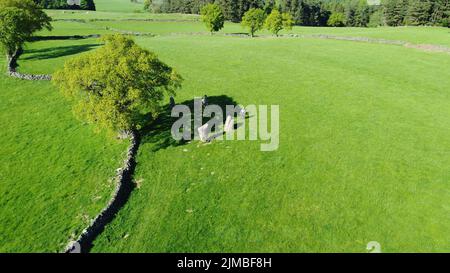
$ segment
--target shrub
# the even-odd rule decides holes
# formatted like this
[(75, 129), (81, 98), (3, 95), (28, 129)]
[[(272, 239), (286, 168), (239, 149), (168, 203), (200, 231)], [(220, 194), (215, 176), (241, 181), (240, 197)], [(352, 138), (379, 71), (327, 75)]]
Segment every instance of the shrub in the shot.
[(450, 20), (448, 18), (444, 18), (441, 23), (443, 27), (445, 27), (450, 28)]

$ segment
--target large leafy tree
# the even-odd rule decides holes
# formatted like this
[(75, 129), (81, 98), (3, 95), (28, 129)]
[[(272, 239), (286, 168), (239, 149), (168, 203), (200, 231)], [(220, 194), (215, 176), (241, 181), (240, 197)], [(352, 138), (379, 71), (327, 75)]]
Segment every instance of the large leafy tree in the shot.
[(246, 12), (242, 18), (242, 23), (241, 21), (242, 26), (250, 28), (249, 29), (251, 37), (254, 37), (254, 33), (257, 31), (262, 29), (264, 25), (265, 19), (265, 15), (264, 10), (257, 8), (252, 8)]
[(17, 57), (25, 42), (29, 41), (32, 36), (35, 32), (43, 29), (44, 28), (51, 30), (51, 18), (43, 11), (31, 0), (0, 0), (0, 43), (6, 53), (9, 67), (13, 67), (14, 69)]
[(201, 17), (206, 26), (211, 33), (216, 32), (223, 28), (225, 19), (221, 9), (217, 4), (213, 4), (212, 3), (205, 5), (201, 10)]
[(103, 37), (105, 45), (99, 49), (67, 61), (63, 69), (54, 74), (53, 81), (59, 87), (63, 94), (73, 102), (73, 109), (76, 116), (80, 119), (89, 123), (95, 124), (100, 128), (107, 129), (111, 132), (134, 131), (141, 129), (150, 116), (158, 114), (160, 103), (166, 95), (174, 95), (176, 90), (180, 86), (182, 79), (173, 69), (158, 59), (155, 54), (138, 46), (133, 40), (125, 36), (117, 34)]

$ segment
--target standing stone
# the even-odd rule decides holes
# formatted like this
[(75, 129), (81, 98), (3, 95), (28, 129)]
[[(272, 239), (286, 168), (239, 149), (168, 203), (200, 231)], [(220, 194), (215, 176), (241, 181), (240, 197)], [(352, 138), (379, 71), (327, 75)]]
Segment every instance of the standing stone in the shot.
[(171, 95), (170, 99), (170, 103), (169, 101), (170, 108), (173, 108), (175, 105), (175, 101), (173, 97)]
[(202, 126), (198, 128), (198, 131), (200, 139), (203, 142), (207, 142), (208, 140), (208, 132), (209, 124), (207, 123)]
[(224, 131), (228, 133), (229, 132), (231, 132), (234, 128), (234, 120), (232, 116), (230, 115), (228, 115), (226, 119), (224, 127)]
[(208, 100), (207, 95), (204, 95), (202, 99), (202, 104), (205, 108), (208, 104)]
[(240, 113), (241, 117), (244, 118), (245, 118), (246, 114), (246, 110), (243, 108), (241, 108)]

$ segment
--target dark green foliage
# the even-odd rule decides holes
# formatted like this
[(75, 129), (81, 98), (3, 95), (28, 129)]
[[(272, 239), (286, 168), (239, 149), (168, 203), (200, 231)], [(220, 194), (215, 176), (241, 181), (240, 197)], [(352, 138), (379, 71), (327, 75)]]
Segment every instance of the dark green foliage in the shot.
[(94, 1), (92, 0), (81, 0), (80, 7), (81, 9), (86, 10), (96, 10)]
[(407, 11), (408, 4), (408, 0), (386, 0), (383, 2), (383, 6), (385, 21), (388, 26), (399, 26), (404, 24), (405, 19)]
[(0, 3), (0, 43), (2, 48), (6, 52), (10, 62), (15, 61), (16, 53), (20, 50), (24, 43), (28, 41), (32, 36), (34, 32), (41, 30), (45, 28), (51, 30), (51, 18), (43, 11), (32, 0), (2, 0)]
[(431, 23), (431, 17), (433, 5), (432, 1), (426, 0), (410, 0), (409, 5), (407, 10), (407, 14), (405, 19), (405, 23), (408, 25), (426, 25), (430, 23)]
[(381, 9), (377, 10), (371, 14), (368, 25), (370, 27), (376, 27), (384, 25), (383, 20), (384, 20), (383, 15), (383, 13)]
[(342, 20), (340, 13), (344, 15), (344, 25), (350, 27), (364, 27), (377, 25), (400, 26), (407, 24), (416, 25), (442, 25), (448, 21), (450, 10), (450, 0), (383, 0), (380, 6), (369, 6), (367, 0), (162, 0), (162, 3), (156, 11), (164, 12), (189, 13), (199, 13), (202, 7), (209, 3), (215, 3), (221, 7), (225, 20), (229, 20), (235, 22), (240, 22), (245, 12), (252, 8), (261, 8), (267, 16), (276, 8), (276, 9), (283, 13), (289, 13), (293, 18), (295, 24), (309, 26), (327, 26), (331, 15), (335, 13), (339, 13), (338, 18), (334, 17), (331, 21)]
[(76, 5), (68, 5), (67, 0), (32, 0), (43, 8), (50, 9), (76, 9), (91, 10), (95, 10), (95, 5), (94, 0), (81, 0), (80, 6)]
[(450, 19), (450, 0), (437, 0), (435, 1), (434, 1), (430, 18), (431, 23), (437, 25), (441, 25), (445, 27), (448, 26), (448, 23)]

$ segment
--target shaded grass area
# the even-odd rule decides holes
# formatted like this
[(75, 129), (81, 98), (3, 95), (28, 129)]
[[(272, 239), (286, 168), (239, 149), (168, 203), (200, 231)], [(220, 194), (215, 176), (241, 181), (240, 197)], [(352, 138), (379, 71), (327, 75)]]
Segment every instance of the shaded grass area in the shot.
[(280, 149), (271, 153), (260, 153), (260, 143), (251, 141), (217, 142), (210, 144), (189, 143), (157, 149), (158, 143), (148, 142), (143, 144), (139, 152), (136, 178), (140, 186), (132, 195), (129, 202), (94, 244), (94, 252), (343, 252), (365, 252), (368, 241), (380, 241), (383, 252), (446, 252), (449, 248), (450, 208), (447, 201), (450, 196), (449, 179), (450, 169), (450, 107), (449, 80), (450, 58), (441, 54), (429, 54), (401, 47), (322, 40), (237, 39), (230, 37), (161, 37), (137, 39), (140, 44), (157, 52), (161, 57), (179, 70), (186, 80), (177, 102), (206, 94), (213, 96), (225, 95), (242, 104), (276, 104), (280, 106)]
[(52, 21), (53, 30), (49, 31), (47, 30), (43, 30), (37, 33), (38, 36), (49, 36), (78, 35), (104, 34), (113, 33), (100, 27), (96, 27), (90, 24), (81, 22), (63, 21)]
[(95, 134), (92, 127), (83, 125), (72, 117), (69, 105), (48, 82), (31, 82), (12, 79), (0, 76), (0, 119), (2, 123), (0, 134), (0, 223), (0, 252), (57, 252), (63, 249), (72, 235), (78, 235), (92, 217), (96, 215), (107, 202), (115, 184), (110, 181), (123, 158), (127, 143), (120, 143), (102, 134)]
[(53, 73), (57, 68), (62, 66), (65, 61), (78, 55), (89, 51), (99, 47), (101, 44), (100, 40), (95, 38), (88, 38), (90, 39), (68, 40), (60, 40), (40, 41), (26, 44), (24, 54), (19, 59), (19, 72), (36, 74)]

